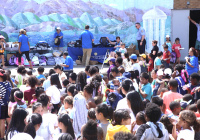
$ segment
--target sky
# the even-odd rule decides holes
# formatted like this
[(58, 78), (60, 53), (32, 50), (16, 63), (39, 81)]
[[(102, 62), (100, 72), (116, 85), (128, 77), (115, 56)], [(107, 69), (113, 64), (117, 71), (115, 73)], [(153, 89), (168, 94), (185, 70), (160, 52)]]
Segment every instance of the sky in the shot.
[[(89, 1), (100, 4), (105, 4), (117, 9), (122, 10), (134, 7), (140, 9), (146, 10), (150, 9), (155, 6), (161, 6), (169, 9), (173, 9), (173, 1), (175, 0), (81, 0), (87, 2)], [(48, 0), (34, 0), (39, 3), (42, 3)], [(70, 1), (76, 1), (74, 0), (67, 0)], [(30, 0), (26, 0), (28, 1)]]

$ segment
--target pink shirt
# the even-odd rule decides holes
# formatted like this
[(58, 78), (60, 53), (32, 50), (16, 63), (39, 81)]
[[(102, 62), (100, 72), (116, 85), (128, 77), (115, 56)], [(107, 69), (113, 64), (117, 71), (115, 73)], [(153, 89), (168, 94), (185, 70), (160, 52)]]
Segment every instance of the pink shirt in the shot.
[(172, 101), (179, 99), (181, 99), (183, 97), (180, 93), (168, 91), (169, 92), (166, 92), (164, 93), (162, 99), (163, 97), (163, 103), (164, 103), (166, 107), (164, 113), (167, 114), (167, 110), (170, 110), (169, 105)]

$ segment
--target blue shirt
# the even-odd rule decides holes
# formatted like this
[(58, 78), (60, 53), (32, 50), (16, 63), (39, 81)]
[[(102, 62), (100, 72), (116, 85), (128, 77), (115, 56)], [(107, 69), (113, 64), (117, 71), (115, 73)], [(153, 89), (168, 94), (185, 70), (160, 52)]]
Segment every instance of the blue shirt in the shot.
[(19, 36), (19, 41), (21, 44), (20, 51), (22, 52), (29, 51), (29, 48), (28, 41), (29, 43), (28, 38), (26, 35), (23, 34)]
[(157, 65), (158, 66), (162, 65), (161, 60), (160, 58), (156, 57), (154, 64), (154, 68), (155, 70)]
[(192, 73), (197, 73), (199, 69), (198, 58), (199, 57), (193, 56), (188, 57), (190, 58), (190, 64), (195, 67), (192, 67), (194, 68), (190, 67), (186, 62), (185, 68), (190, 76)]
[[(142, 86), (142, 91), (146, 93), (144, 94), (147, 94), (147, 97), (145, 99), (148, 99), (150, 102), (151, 98), (152, 94), (153, 96), (151, 84), (150, 83), (146, 83), (148, 84)], [(144, 100), (144, 99), (141, 94), (140, 95), (141, 99)]]
[(50, 80), (45, 80), (43, 84), (44, 91), (46, 91), (51, 85)]
[(137, 40), (141, 40), (143, 35), (145, 36), (145, 31), (143, 27), (140, 27), (138, 30), (137, 35), (136, 33), (136, 38)]
[(36, 76), (37, 79), (41, 79), (42, 78), (46, 79), (46, 77), (45, 76), (41, 74), (41, 75)]
[[(63, 36), (62, 38), (61, 40), (60, 38), (60, 45), (55, 45), (54, 43), (54, 47), (64, 47)], [(64, 35), (63, 34), (61, 31), (59, 34), (56, 32), (55, 31), (54, 37), (55, 39), (58, 35), (60, 37)]]
[(82, 48), (87, 49), (91, 49), (92, 47), (92, 39), (94, 39), (94, 37), (92, 33), (88, 30), (84, 30), (86, 31), (82, 32), (79, 38), (80, 39), (82, 40)]
[[(115, 50), (115, 52), (118, 52), (120, 48), (121, 47), (117, 47)], [(115, 46), (120, 46), (120, 42), (118, 43), (116, 42)]]
[(67, 56), (65, 60), (65, 64), (70, 66), (68, 67), (63, 67), (65, 71), (66, 70), (72, 70), (73, 68), (73, 61), (71, 57), (69, 56)]

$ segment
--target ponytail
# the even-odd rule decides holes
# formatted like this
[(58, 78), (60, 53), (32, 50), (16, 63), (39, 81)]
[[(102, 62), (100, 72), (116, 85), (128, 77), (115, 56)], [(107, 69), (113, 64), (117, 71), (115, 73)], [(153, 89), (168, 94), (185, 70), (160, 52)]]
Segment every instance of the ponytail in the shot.
[(194, 122), (194, 127), (193, 127), (196, 132), (198, 132), (200, 129), (200, 121), (196, 119)]
[(158, 138), (162, 138), (163, 137), (163, 133), (161, 129), (159, 127), (157, 123), (153, 123), (156, 125), (157, 129), (157, 130), (159, 134)]

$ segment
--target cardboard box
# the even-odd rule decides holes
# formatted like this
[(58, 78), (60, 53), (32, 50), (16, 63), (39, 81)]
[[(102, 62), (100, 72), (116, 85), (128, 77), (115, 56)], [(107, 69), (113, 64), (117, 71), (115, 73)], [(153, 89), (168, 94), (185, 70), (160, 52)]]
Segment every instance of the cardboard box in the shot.
[(89, 65), (94, 65), (98, 64), (98, 61), (89, 61)]
[(76, 60), (76, 64), (79, 65), (81, 65), (82, 64), (80, 60)]

